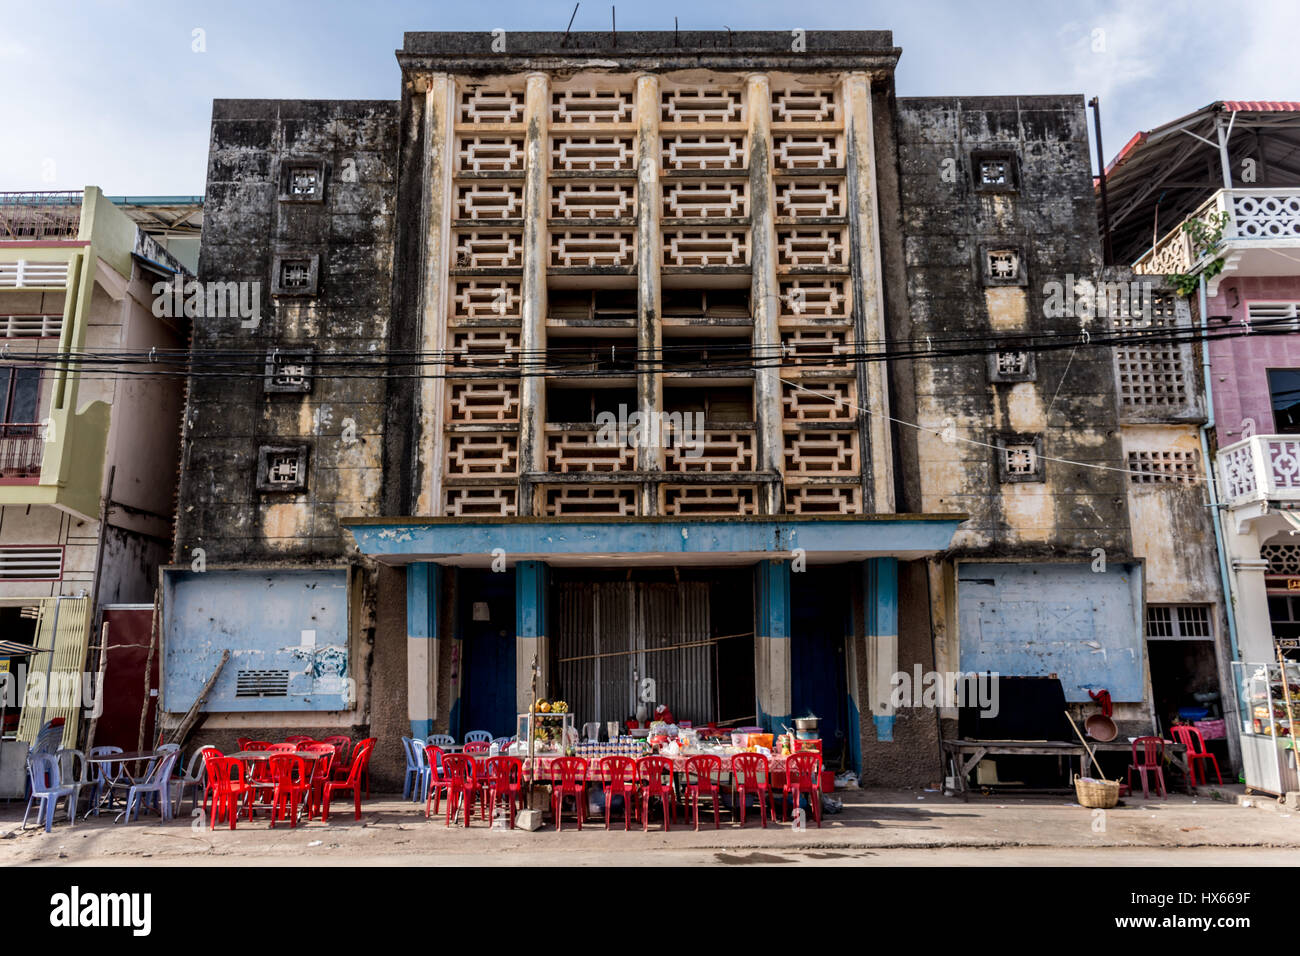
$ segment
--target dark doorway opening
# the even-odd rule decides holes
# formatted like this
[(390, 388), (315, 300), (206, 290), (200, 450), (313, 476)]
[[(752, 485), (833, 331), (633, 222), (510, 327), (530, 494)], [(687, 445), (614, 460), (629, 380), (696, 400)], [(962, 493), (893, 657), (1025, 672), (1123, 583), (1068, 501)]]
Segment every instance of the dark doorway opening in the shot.
[(487, 730), (495, 737), (512, 735), (516, 729), (516, 649), (515, 574), (513, 570), (499, 573), (488, 571), (463, 569), (459, 571), (458, 632), (461, 638), (463, 678), (458, 712), (453, 712), (450, 730), (460, 740), (469, 730)]

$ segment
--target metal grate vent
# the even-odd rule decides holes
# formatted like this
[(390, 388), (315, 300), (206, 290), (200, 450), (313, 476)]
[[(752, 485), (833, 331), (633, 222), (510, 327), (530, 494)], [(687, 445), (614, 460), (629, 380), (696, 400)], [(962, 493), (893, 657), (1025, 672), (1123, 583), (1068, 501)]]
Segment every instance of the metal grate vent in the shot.
[(237, 672), (236, 697), (288, 697), (289, 670), (259, 669), (257, 670), (241, 670)]
[(0, 581), (25, 581), (60, 580), (62, 572), (63, 548), (55, 546), (46, 548), (36, 547), (8, 547), (0, 548)]

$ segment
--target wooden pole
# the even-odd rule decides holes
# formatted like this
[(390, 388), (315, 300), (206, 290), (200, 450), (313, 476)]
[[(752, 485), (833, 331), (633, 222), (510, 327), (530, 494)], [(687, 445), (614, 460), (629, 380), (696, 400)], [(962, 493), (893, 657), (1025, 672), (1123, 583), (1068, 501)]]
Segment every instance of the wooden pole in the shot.
[(137, 752), (143, 752), (145, 748), (145, 731), (150, 702), (151, 674), (156, 647), (160, 613), (160, 591), (155, 589), (153, 613), (151, 624), (150, 642), (144, 674), (144, 697), (139, 724)]
[(231, 651), (223, 648), (222, 656), (212, 674), (209, 678), (171, 737), (171, 742), (183, 745), (186, 737), (199, 718), (201, 709), (229, 658)]
[[(99, 663), (97, 675), (97, 685), (100, 711), (102, 711), (104, 695), (104, 686), (108, 648), (109, 623), (106, 619), (102, 624)], [(85, 752), (88, 757), (93, 749), (99, 715), (97, 714), (92, 717), (88, 727), (85, 748)]]

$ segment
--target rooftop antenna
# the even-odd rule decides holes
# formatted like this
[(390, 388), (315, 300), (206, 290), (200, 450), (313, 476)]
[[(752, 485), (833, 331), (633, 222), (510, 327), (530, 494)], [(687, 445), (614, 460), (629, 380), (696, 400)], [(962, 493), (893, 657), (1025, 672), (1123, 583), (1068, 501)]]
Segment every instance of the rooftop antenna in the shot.
[(728, 47), (730, 48), (732, 45), (732, 29), (728, 26), (724, 28), (726, 28), (728, 33)]
[(616, 9), (612, 4), (611, 9), (612, 35), (612, 44), (615, 48), (617, 45), (616, 14)]
[(676, 15), (674, 18), (674, 38), (676, 46), (680, 46), (679, 32), (678, 25), (678, 18)]
[(575, 3), (575, 7), (570, 19), (563, 38), (562, 37), (561, 47), (566, 46), (568, 36), (580, 5), (580, 1), (579, 3)]

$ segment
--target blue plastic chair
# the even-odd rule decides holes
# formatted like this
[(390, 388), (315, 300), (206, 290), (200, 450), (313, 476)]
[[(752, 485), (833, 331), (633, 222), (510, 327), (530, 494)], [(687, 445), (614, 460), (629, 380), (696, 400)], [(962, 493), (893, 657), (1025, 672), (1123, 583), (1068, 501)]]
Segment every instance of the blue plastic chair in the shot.
[(24, 830), (33, 801), (39, 799), (38, 820), (43, 816), (45, 832), (51, 832), (58, 799), (66, 798), (69, 823), (74, 823), (76, 811), (76, 787), (61, 785), (59, 760), (51, 754), (30, 754), (28, 765), (31, 793), (28, 800), (21, 826)]
[(128, 791), (125, 819), (138, 818), (140, 808), (147, 803), (150, 796), (155, 797), (163, 820), (171, 819), (171, 809), (170, 780), (173, 769), (180, 756), (179, 751), (169, 751), (163, 755), (143, 782), (131, 785)]
[(453, 748), (458, 745), (454, 737), (448, 734), (431, 734), (426, 739), (426, 744), (430, 744), (443, 748)]
[(508, 748), (515, 739), (511, 737), (498, 737), (491, 742), (494, 743), (498, 746), (501, 754), (505, 754)]
[(465, 733), (464, 743), (484, 742), (487, 743), (493, 739), (490, 732), (483, 730), (473, 730)]
[(416, 747), (412, 738), (402, 735), (401, 740), (406, 762), (403, 784), (403, 799), (411, 799), (413, 787), (419, 777), (419, 767), (414, 756)]
[(413, 783), (410, 798), (415, 801), (423, 803), (428, 793), (430, 778), (430, 765), (427, 753), (419, 741), (412, 739), (410, 748), (415, 770), (415, 779)]

